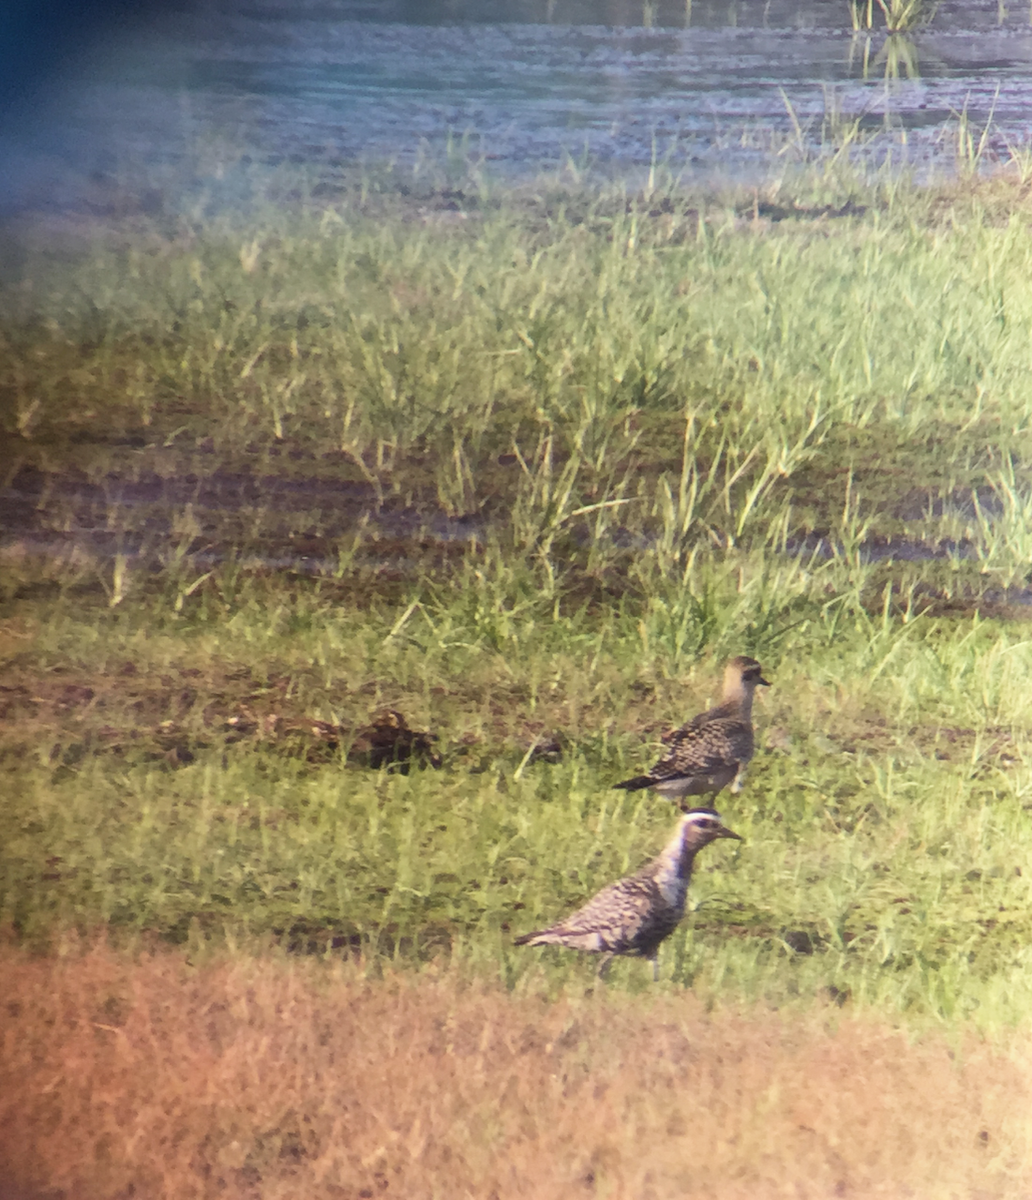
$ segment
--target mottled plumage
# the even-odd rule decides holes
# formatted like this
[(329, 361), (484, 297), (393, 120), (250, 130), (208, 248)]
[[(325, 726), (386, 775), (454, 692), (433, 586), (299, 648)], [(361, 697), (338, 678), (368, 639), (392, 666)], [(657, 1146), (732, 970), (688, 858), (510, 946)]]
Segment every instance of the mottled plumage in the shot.
[(672, 933), (682, 918), (694, 857), (702, 847), (719, 838), (741, 838), (723, 824), (718, 812), (708, 808), (695, 808), (683, 815), (674, 836), (660, 854), (634, 874), (607, 886), (568, 918), (548, 928), (521, 936), (514, 943), (518, 945), (540, 945), (553, 944), (589, 952), (641, 956), (652, 960), (654, 977), (657, 973), (657, 953), (661, 942)]
[(769, 686), (757, 660), (739, 655), (728, 663), (725, 671), (723, 697), (720, 705), (696, 716), (665, 739), (668, 749), (648, 773), (617, 783), (616, 788), (635, 790), (650, 787), (675, 802), (686, 796), (715, 795), (732, 780), (734, 792), (740, 789), (747, 764), (753, 755), (754, 741), (751, 712), (754, 691), (757, 685)]

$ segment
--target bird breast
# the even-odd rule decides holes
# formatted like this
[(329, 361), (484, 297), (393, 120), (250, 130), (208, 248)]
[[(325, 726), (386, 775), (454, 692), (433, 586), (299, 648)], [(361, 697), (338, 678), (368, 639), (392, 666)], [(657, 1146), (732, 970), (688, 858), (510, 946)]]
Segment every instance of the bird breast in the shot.
[(656, 879), (656, 886), (666, 905), (671, 909), (682, 910), (685, 904), (689, 878), (682, 877), (673, 871)]

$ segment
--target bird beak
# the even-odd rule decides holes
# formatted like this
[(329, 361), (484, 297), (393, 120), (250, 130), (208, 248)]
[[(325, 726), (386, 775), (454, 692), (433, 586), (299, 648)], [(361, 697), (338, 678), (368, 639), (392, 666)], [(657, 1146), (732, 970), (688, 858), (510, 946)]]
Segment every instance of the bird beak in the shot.
[(771, 686), (770, 682), (765, 679), (761, 676), (757, 681), (758, 684), (767, 687)]
[(743, 837), (724, 826), (721, 826), (718, 832), (718, 837), (730, 838), (741, 841), (745, 841)]

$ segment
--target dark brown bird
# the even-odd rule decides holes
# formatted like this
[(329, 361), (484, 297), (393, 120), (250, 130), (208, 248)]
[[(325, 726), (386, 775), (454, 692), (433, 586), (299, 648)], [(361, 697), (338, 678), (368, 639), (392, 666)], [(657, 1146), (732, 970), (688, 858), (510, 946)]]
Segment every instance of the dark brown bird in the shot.
[(374, 769), (389, 768), (407, 774), (412, 763), (441, 767), (441, 757), (432, 747), (437, 738), (433, 733), (411, 730), (403, 714), (390, 708), (383, 710), (373, 723), (357, 730), (348, 753), (349, 761), (359, 762)]
[(701, 848), (719, 838), (743, 839), (723, 824), (720, 815), (712, 808), (694, 808), (683, 814), (674, 836), (660, 854), (635, 873), (607, 886), (568, 918), (548, 928), (521, 936), (514, 941), (516, 945), (556, 945), (611, 956), (601, 964), (604, 971), (613, 955), (636, 955), (652, 960), (654, 979), (658, 978), (658, 948), (682, 920), (694, 858)]
[(668, 747), (666, 752), (647, 773), (618, 783), (615, 787), (631, 791), (650, 787), (675, 802), (687, 796), (715, 795), (733, 780), (732, 792), (740, 791), (746, 767), (754, 753), (754, 736), (751, 716), (754, 691), (757, 686), (770, 686), (763, 676), (759, 662), (747, 656), (738, 656), (729, 661), (725, 670), (722, 703), (716, 707), (696, 716), (665, 739)]

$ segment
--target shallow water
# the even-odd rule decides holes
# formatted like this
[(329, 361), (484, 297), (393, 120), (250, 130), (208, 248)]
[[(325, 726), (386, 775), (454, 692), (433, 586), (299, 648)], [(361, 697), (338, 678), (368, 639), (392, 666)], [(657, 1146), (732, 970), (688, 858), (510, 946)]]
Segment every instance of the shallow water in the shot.
[[(172, 166), (204, 169), (219, 179), (224, 202), (240, 202), (253, 163), (306, 165), (326, 172), (357, 161), (441, 159), (456, 143), (506, 176), (534, 174), (572, 160), (611, 171), (641, 168), (660, 158), (692, 176), (755, 176), (770, 170), (772, 145), (817, 153), (828, 114), (882, 132), (869, 155), (930, 169), (955, 166), (957, 115), (966, 109), (977, 137), (993, 116), (986, 152), (1003, 158), (1032, 138), (1032, 29), (1029, 3), (1008, 8), (994, 0), (946, 4), (907, 43), (851, 28), (847, 0), (772, 0), (767, 4), (663, 0), (636, 4), (602, 0), (517, 0), (510, 2), (351, 0), (309, 5), (270, 0), (249, 7), (170, 16), (94, 54), (52, 97), (33, 125), (0, 139), (4, 208), (97, 205), (97, 179), (129, 187)], [(884, 78), (893, 60), (901, 79)]]

